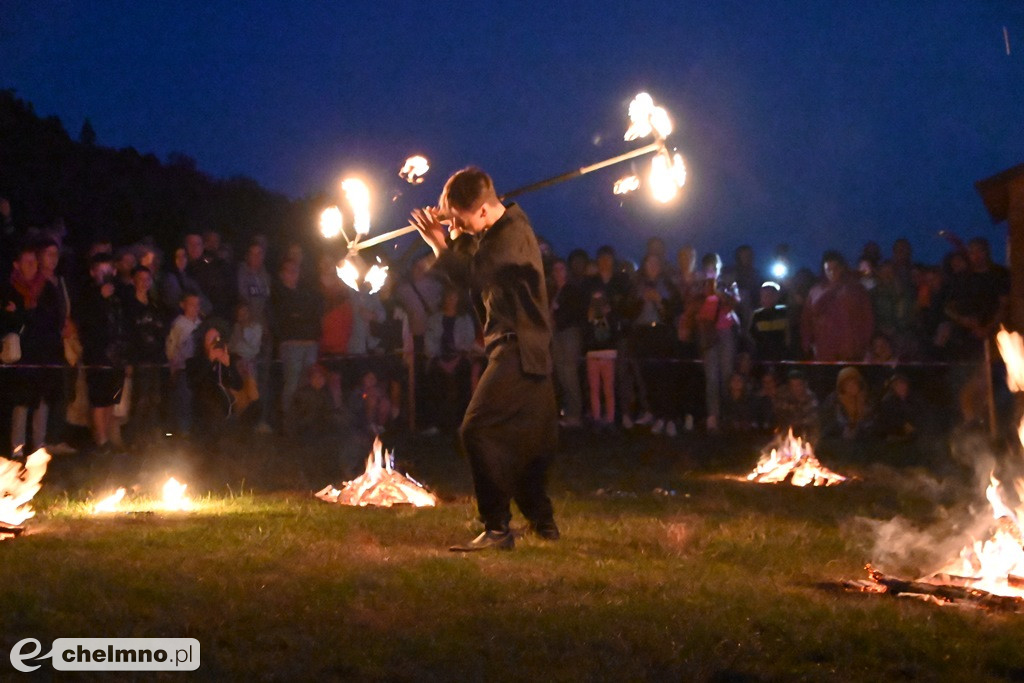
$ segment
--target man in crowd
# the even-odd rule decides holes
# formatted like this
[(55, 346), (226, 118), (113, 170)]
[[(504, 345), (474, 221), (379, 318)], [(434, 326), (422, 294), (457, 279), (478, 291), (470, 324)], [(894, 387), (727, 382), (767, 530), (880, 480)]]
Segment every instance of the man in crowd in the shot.
[(827, 362), (846, 361), (859, 361), (863, 359), (874, 327), (874, 318), (870, 298), (854, 274), (850, 273), (841, 254), (835, 251), (826, 251), (822, 260), (824, 277), (809, 293), (802, 315), (801, 328), (801, 339), (805, 352), (812, 352), (814, 360)]

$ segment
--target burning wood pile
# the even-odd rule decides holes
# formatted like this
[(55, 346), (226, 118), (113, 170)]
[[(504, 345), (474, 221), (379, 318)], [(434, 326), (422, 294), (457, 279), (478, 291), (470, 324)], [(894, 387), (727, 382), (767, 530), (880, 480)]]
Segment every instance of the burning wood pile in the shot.
[(848, 478), (830, 470), (822, 465), (815, 456), (811, 444), (799, 437), (795, 437), (791, 428), (785, 437), (781, 436), (771, 445), (764, 450), (754, 470), (745, 478), (749, 481), (760, 483), (781, 483), (788, 479), (792, 485), (802, 487), (809, 485), (818, 486), (828, 486), (844, 482)]
[[(856, 590), (907, 595), (945, 603), (957, 603), (980, 607), (1024, 611), (1024, 479), (1018, 479), (1014, 484), (1015, 505), (1010, 499), (1002, 483), (990, 474), (990, 482), (986, 490), (986, 497), (991, 508), (994, 521), (988, 537), (983, 540), (975, 539), (961, 549), (957, 557), (934, 572), (916, 581), (905, 581), (888, 577), (868, 565), (870, 581), (847, 582), (848, 587)], [(1007, 384), (1013, 392), (1024, 392), (1024, 340), (1020, 335), (1001, 330), (997, 336), (997, 343), (1007, 369)], [(1018, 428), (1019, 437), (1024, 444), (1024, 417)]]
[(365, 472), (355, 479), (344, 484), (340, 490), (329, 485), (314, 495), (325, 502), (354, 506), (369, 506), (390, 507), (394, 505), (408, 504), (417, 507), (432, 507), (437, 505), (437, 498), (416, 481), (394, 470), (393, 452), (385, 452), (379, 437), (374, 442), (372, 451), (367, 460)]
[(35, 515), (29, 503), (41, 487), (41, 480), (45, 473), (51, 457), (44, 449), (40, 449), (28, 456), (25, 463), (0, 458), (0, 540), (16, 537), (24, 531), (24, 522)]

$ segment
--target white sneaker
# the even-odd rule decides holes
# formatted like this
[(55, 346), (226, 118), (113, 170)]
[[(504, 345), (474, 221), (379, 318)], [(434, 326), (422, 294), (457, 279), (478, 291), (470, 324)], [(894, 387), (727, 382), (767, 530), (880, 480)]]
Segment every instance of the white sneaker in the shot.
[(621, 421), (623, 429), (629, 430), (633, 428), (634, 424), (633, 420), (626, 414), (623, 414)]
[(686, 432), (692, 432), (694, 428), (694, 418), (692, 414), (686, 414), (684, 422), (684, 428)]
[(651, 423), (654, 419), (652, 414), (649, 411), (644, 413), (635, 421), (637, 425), (646, 425)]
[(654, 423), (650, 432), (655, 435), (659, 435), (663, 433), (665, 426), (664, 420), (658, 418)]

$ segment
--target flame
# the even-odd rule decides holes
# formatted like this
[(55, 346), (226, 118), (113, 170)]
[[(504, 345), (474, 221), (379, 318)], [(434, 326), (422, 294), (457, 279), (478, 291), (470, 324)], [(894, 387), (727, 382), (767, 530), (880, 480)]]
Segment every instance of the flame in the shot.
[(686, 176), (686, 169), (681, 155), (677, 153), (670, 157), (667, 151), (663, 149), (653, 157), (649, 181), (652, 195), (657, 202), (667, 203), (676, 197), (679, 189), (685, 184)]
[(617, 195), (623, 194), (627, 194), (640, 188), (640, 178), (635, 175), (630, 175), (619, 179), (613, 184), (613, 193)]
[[(958, 556), (933, 574), (921, 580), (933, 583), (947, 583), (952, 580), (965, 585), (999, 595), (1023, 597), (1024, 591), (1021, 587), (1024, 576), (1024, 503), (1024, 480), (1018, 479), (1014, 484), (1017, 506), (1007, 502), (1003, 485), (992, 473), (986, 494), (995, 524), (990, 536), (984, 540), (974, 540), (961, 549)], [(1015, 393), (1024, 390), (1024, 343), (1020, 335), (1002, 329), (997, 335), (997, 344), (1007, 369), (1007, 384)], [(1017, 430), (1024, 444), (1024, 418)]]
[(380, 265), (380, 260), (378, 257), (378, 263), (372, 265), (367, 272), (364, 278), (364, 282), (371, 284), (370, 294), (375, 294), (382, 288), (386, 280), (388, 272), (388, 266)]
[(411, 184), (420, 184), (424, 181), (424, 177), (430, 168), (428, 160), (424, 156), (417, 155), (408, 157), (398, 175)]
[(847, 478), (824, 467), (817, 459), (810, 444), (799, 437), (795, 437), (791, 428), (786, 437), (782, 438), (777, 446), (762, 454), (754, 470), (747, 476), (747, 480), (762, 483), (780, 483), (789, 478), (792, 485), (801, 487), (811, 484), (815, 486), (828, 486), (844, 482)]
[(341, 188), (353, 212), (353, 223), (356, 233), (362, 237), (370, 232), (370, 194), (369, 189), (365, 182), (357, 178), (348, 178), (342, 181)]
[(367, 460), (364, 473), (355, 479), (344, 484), (341, 490), (329, 485), (315, 495), (323, 501), (354, 506), (375, 506), (390, 507), (397, 504), (410, 504), (416, 507), (432, 507), (437, 505), (437, 498), (426, 490), (415, 480), (394, 470), (393, 453), (384, 451), (379, 436), (374, 442), (372, 450)]
[[(0, 458), (0, 526), (17, 527), (36, 514), (29, 503), (41, 487), (41, 481), (51, 457), (45, 449), (39, 449), (27, 457), (25, 463)], [(7, 537), (7, 534), (0, 533), (0, 540)]]
[(170, 511), (183, 511), (192, 509), (192, 501), (186, 494), (187, 485), (179, 482), (172, 476), (164, 485), (162, 491), (162, 501), (164, 509)]
[(114, 493), (95, 504), (92, 511), (97, 514), (102, 513), (110, 513), (118, 511), (121, 502), (127, 493), (125, 487), (120, 487)]
[(327, 239), (333, 239), (337, 237), (342, 233), (343, 225), (343, 216), (338, 206), (332, 206), (327, 208), (321, 213), (320, 220), (320, 230), (323, 237)]
[(341, 260), (336, 268), (337, 275), (339, 279), (352, 289), (358, 291), (359, 287), (359, 271), (355, 264), (349, 259)]
[(628, 109), (630, 124), (624, 136), (625, 141), (630, 141), (646, 137), (654, 133), (658, 138), (663, 139), (672, 133), (673, 126), (667, 112), (664, 108), (655, 105), (651, 96), (647, 92), (636, 94)]

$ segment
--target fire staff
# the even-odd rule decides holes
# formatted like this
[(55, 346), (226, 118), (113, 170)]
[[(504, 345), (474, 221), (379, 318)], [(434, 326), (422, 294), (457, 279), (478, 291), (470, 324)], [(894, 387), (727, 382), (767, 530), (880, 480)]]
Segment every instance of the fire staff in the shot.
[(503, 205), (496, 193), (491, 178), (479, 168), (466, 168), (448, 178), (437, 207), (413, 211), (412, 221), (437, 257), (437, 265), (456, 285), (472, 289), (477, 296), (488, 362), (468, 406), (460, 428), (460, 440), (470, 462), (480, 517), (486, 530), (468, 543), (450, 548), (457, 552), (513, 548), (510, 501), (514, 500), (536, 534), (549, 541), (560, 538), (551, 502), (546, 492), (546, 480), (557, 438), (557, 411), (552, 381), (547, 297), (540, 251), (528, 218), (517, 204)]

